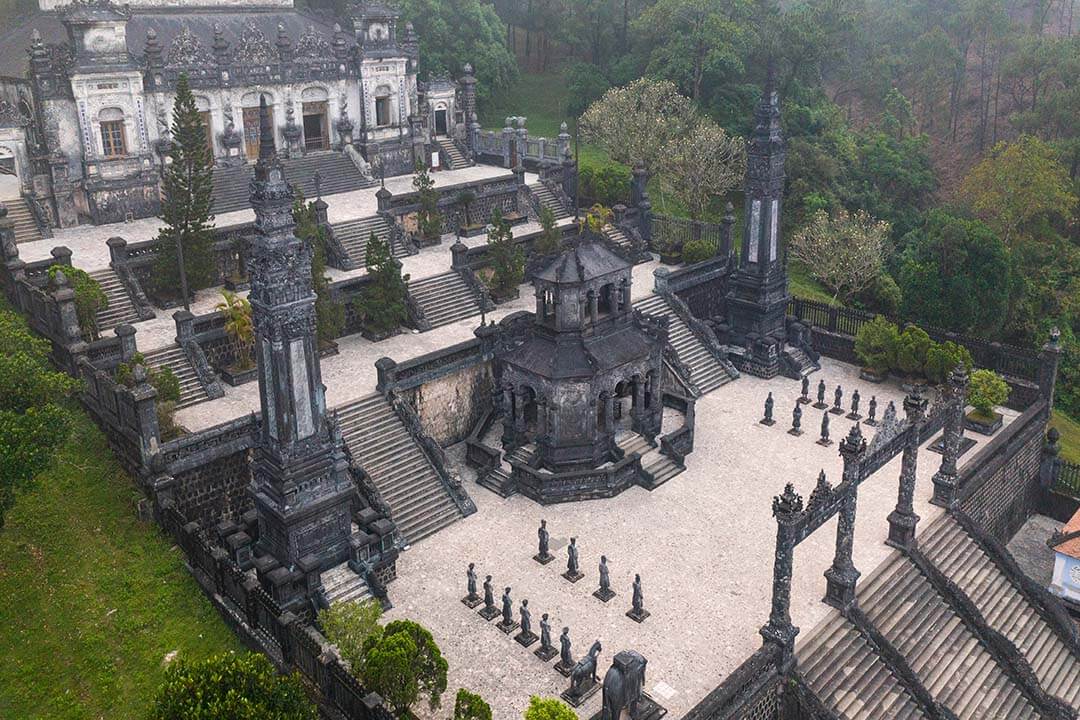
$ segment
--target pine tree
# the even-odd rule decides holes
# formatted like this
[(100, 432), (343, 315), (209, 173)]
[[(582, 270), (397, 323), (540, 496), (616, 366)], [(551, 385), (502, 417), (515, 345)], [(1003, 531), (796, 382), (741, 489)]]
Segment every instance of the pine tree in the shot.
[(355, 303), (357, 312), (361, 317), (363, 325), (367, 330), (376, 334), (383, 334), (403, 324), (408, 318), (406, 302), (408, 275), (402, 275), (400, 263), (393, 257), (388, 240), (379, 239), (373, 231), (365, 249), (367, 274), (371, 279), (364, 287), (361, 295)]
[(490, 288), (495, 295), (504, 299), (512, 295), (524, 278), (524, 269), (525, 257), (523, 249), (515, 242), (510, 224), (503, 218), (500, 208), (494, 207), (491, 216), (492, 228), (489, 232), (487, 245), (492, 273), (490, 284)]
[(165, 226), (160, 229), (158, 239), (161, 243), (155, 273), (157, 291), (165, 294), (180, 293), (181, 282), (178, 254), (178, 245), (182, 251), (186, 281), (190, 291), (211, 286), (215, 278), (213, 245), (212, 205), (213, 201), (212, 156), (206, 141), (206, 130), (185, 74), (180, 74), (173, 110), (172, 141), (169, 156), (171, 162), (167, 165), (163, 179), (164, 193), (162, 215)]

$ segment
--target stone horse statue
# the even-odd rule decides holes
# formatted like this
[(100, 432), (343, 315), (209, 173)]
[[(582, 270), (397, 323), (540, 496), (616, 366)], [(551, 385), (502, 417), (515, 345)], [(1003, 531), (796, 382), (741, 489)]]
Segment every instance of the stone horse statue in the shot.
[(575, 695), (580, 695), (597, 682), (597, 659), (601, 649), (601, 644), (598, 639), (593, 644), (587, 654), (575, 663), (571, 673), (570, 692)]
[(627, 710), (632, 720), (638, 718), (638, 704), (642, 700), (647, 660), (635, 651), (622, 651), (615, 655), (612, 665), (605, 675), (603, 683), (603, 702), (600, 720), (619, 720), (623, 709)]

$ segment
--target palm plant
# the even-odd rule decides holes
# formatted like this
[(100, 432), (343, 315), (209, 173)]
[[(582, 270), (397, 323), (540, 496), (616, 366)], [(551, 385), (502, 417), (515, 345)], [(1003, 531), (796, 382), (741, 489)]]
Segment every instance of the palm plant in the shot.
[(240, 371), (249, 369), (253, 366), (252, 349), (254, 345), (254, 330), (251, 307), (249, 301), (227, 290), (222, 290), (224, 301), (216, 305), (216, 310), (224, 315), (225, 319), (224, 329), (234, 347), (235, 355), (235, 368)]

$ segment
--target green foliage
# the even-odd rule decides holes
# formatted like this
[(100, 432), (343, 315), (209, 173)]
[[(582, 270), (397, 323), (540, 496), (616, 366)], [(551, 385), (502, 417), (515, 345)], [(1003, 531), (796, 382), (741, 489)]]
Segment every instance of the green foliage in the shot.
[(510, 224), (502, 216), (501, 210), (497, 207), (492, 212), (491, 222), (492, 228), (488, 234), (487, 246), (492, 271), (491, 290), (497, 295), (505, 297), (513, 293), (524, 278), (525, 254), (520, 245), (515, 242)]
[(362, 678), (365, 685), (373, 691), (379, 693), (394, 709), (399, 718), (408, 718), (408, 708), (419, 696), (419, 683), (412, 666), (412, 662), (418, 650), (409, 635), (402, 634), (394, 635), (383, 635), (370, 639), (362, 671)]
[(473, 693), (461, 687), (456, 694), (453, 720), (492, 720), (492, 712), (490, 706), (480, 695)]
[(896, 316), (900, 314), (903, 297), (901, 288), (889, 273), (882, 270), (871, 284), (856, 296), (857, 304), (873, 312), (877, 312), (889, 316)]
[(476, 201), (476, 197), (475, 193), (467, 189), (459, 192), (454, 200), (463, 207), (464, 223), (467, 227), (471, 224), (470, 209), (472, 204)]
[(483, 102), (495, 91), (507, 86), (518, 77), (517, 65), (505, 42), (506, 29), (492, 5), (478, 0), (397, 0), (393, 6), (403, 14), (398, 24), (399, 36), (406, 22), (413, 22), (420, 44), (420, 73), (423, 78), (438, 76), (460, 77), (465, 63), (471, 63), (475, 70), (478, 98)]
[(982, 222), (958, 217), (945, 210), (936, 209), (929, 212), (921, 227), (904, 237), (905, 246), (900, 263), (899, 281), (902, 288), (904, 316), (916, 322), (967, 333), (994, 335), (1002, 328), (1009, 308), (1013, 277), (1009, 251), (995, 233)]
[(62, 404), (78, 387), (78, 383), (65, 374), (53, 371), (48, 363), (49, 343), (33, 335), (19, 316), (6, 309), (0, 309), (0, 531), (4, 526), (5, 516), (14, 504), (16, 495), (29, 489), (35, 477), (49, 467), (57, 449), (65, 440), (70, 430), (69, 410)]
[(235, 368), (242, 371), (250, 369), (254, 364), (252, 353), (255, 337), (251, 305), (247, 299), (223, 289), (221, 293), (223, 297), (223, 301), (217, 304), (215, 310), (225, 317), (224, 330), (232, 345), (235, 359)]
[(620, 163), (609, 162), (598, 164), (583, 164), (579, 172), (579, 191), (583, 199), (588, 200), (608, 206), (629, 202), (630, 192), (630, 185), (632, 174), (629, 168)]
[(682, 250), (682, 259), (684, 263), (689, 264), (697, 263), (711, 258), (716, 254), (716, 243), (705, 238), (700, 238), (695, 240), (691, 240), (685, 243)]
[(152, 372), (149, 379), (152, 386), (158, 391), (158, 401), (175, 403), (179, 401), (180, 395), (180, 384), (178, 378), (173, 372), (171, 368), (166, 367)]
[(557, 698), (543, 698), (531, 695), (528, 707), (524, 714), (524, 720), (576, 720), (577, 716), (571, 707)]
[(319, 225), (314, 202), (305, 202), (303, 193), (297, 190), (293, 208), (293, 216), (296, 223), (294, 234), (312, 245), (312, 273), (313, 289), (316, 294), (316, 301), (315, 305), (317, 333), (320, 342), (331, 341), (339, 336), (345, 324), (345, 307), (339, 302), (335, 301), (329, 287), (329, 278), (326, 273), (325, 229)]
[(403, 636), (409, 638), (415, 648), (415, 652), (410, 658), (411, 669), (417, 681), (420, 694), (427, 695), (431, 710), (439, 707), (441, 694), (446, 691), (448, 666), (430, 632), (420, 624), (410, 620), (396, 620), (386, 625), (383, 631), (383, 637)]
[(1080, 418), (1080, 345), (1075, 342), (1065, 343), (1063, 356), (1059, 369), (1059, 375), (1055, 390), (1055, 406), (1073, 418)]
[(880, 373), (895, 367), (900, 334), (896, 325), (888, 321), (882, 316), (878, 315), (871, 321), (863, 324), (857, 332), (854, 345), (854, 351), (864, 366), (872, 369)]
[(169, 367), (157, 369), (148, 365), (143, 354), (137, 351), (128, 362), (119, 364), (115, 371), (115, 378), (118, 383), (130, 388), (135, 387), (134, 367), (142, 365), (146, 373), (146, 381), (157, 391), (156, 411), (160, 440), (172, 439), (182, 434), (182, 428), (175, 423), (174, 417), (181, 390), (179, 380)]
[(578, 117), (585, 112), (588, 106), (600, 98), (611, 86), (601, 69), (594, 64), (583, 62), (575, 62), (565, 70), (564, 75), (568, 91), (568, 98), (566, 112), (573, 117)]
[(944, 344), (933, 343), (927, 352), (925, 368), (925, 373), (928, 379), (936, 383), (941, 383), (945, 382), (952, 370), (962, 364), (969, 372), (973, 367), (973, 362), (970, 352), (963, 346), (947, 340)]
[(438, 209), (439, 192), (435, 189), (435, 184), (424, 164), (418, 163), (412, 185), (418, 194), (419, 208), (417, 212), (417, 221), (418, 229), (422, 237), (429, 241), (437, 240), (442, 234), (443, 218)]
[(562, 244), (562, 232), (556, 225), (556, 219), (552, 210), (546, 206), (542, 206), (539, 219), (542, 230), (540, 235), (532, 246), (533, 253), (542, 257), (556, 254), (560, 251)]
[(928, 352), (932, 342), (928, 334), (924, 330), (913, 325), (908, 325), (900, 334), (897, 344), (895, 368), (908, 375), (917, 375), (924, 372)]
[(996, 407), (1004, 403), (1008, 398), (1010, 391), (1009, 386), (1001, 376), (990, 370), (980, 369), (971, 374), (967, 392), (967, 401), (974, 407), (977, 414), (988, 419), (992, 418)]
[(324, 634), (330, 641), (336, 645), (343, 659), (347, 661), (355, 675), (361, 675), (364, 662), (364, 648), (369, 637), (382, 633), (378, 620), (382, 613), (381, 606), (377, 600), (370, 599), (362, 602), (338, 603), (329, 608), (319, 612), (318, 620)]
[(216, 275), (213, 247), (212, 205), (213, 201), (213, 159), (206, 142), (206, 129), (185, 74), (181, 74), (177, 82), (171, 131), (170, 162), (166, 168), (163, 181), (162, 219), (164, 223), (158, 234), (160, 250), (155, 261), (154, 280), (158, 292), (165, 295), (177, 296), (181, 286), (177, 251), (177, 243), (182, 247), (185, 273), (189, 289), (195, 290), (211, 286)]
[(315, 720), (318, 716), (316, 707), (308, 698), (299, 674), (280, 676), (265, 655), (257, 653), (228, 653), (193, 663), (180, 658), (166, 670), (165, 678), (150, 716), (154, 720)]
[(52, 265), (48, 270), (48, 276), (51, 286), (56, 287), (56, 273), (62, 272), (74, 293), (76, 309), (80, 329), (84, 337), (96, 339), (99, 337), (96, 314), (101, 310), (107, 309), (109, 304), (107, 296), (97, 281), (89, 276), (84, 270), (67, 265)]
[(354, 305), (364, 327), (373, 333), (382, 334), (399, 327), (408, 319), (407, 300), (407, 283), (410, 276), (401, 273), (401, 265), (392, 255), (388, 240), (381, 239), (372, 231), (365, 252), (365, 259), (369, 281), (363, 288), (359, 298), (355, 301)]

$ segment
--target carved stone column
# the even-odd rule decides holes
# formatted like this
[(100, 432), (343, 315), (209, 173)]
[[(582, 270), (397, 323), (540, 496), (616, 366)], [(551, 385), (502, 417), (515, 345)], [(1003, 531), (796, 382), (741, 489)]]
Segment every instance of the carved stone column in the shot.
[(645, 393), (646, 389), (644, 379), (642, 375), (634, 375), (632, 379), (633, 387), (633, 397), (632, 414), (635, 430), (637, 430), (640, 419), (645, 412)]
[(598, 316), (598, 296), (596, 290), (589, 290), (587, 295), (589, 304), (590, 321), (594, 326), (597, 322)]
[(948, 507), (954, 500), (957, 487), (957, 463), (963, 436), (964, 417), (968, 376), (964, 367), (961, 363), (951, 371), (948, 379), (949, 395), (949, 403), (943, 429), (943, 448), (941, 465), (933, 477), (933, 495), (932, 500), (934, 504)]
[(913, 547), (916, 525), (920, 517), (913, 511), (913, 498), (917, 469), (917, 457), (919, 445), (919, 437), (926, 411), (927, 403), (917, 385), (915, 390), (904, 399), (904, 408), (909, 426), (907, 430), (909, 435), (903, 451), (897, 504), (893, 512), (888, 516), (889, 528), (888, 544), (898, 548)]
[(526, 429), (525, 417), (526, 391), (522, 388), (518, 388), (514, 393), (514, 429), (519, 434), (524, 433)]
[(600, 400), (603, 404), (604, 410), (604, 425), (601, 431), (609, 435), (614, 433), (614, 394), (604, 390), (600, 394)]
[(844, 465), (842, 489), (845, 493), (838, 519), (834, 560), (832, 565), (825, 573), (827, 584), (825, 602), (839, 609), (847, 608), (855, 599), (855, 589), (860, 573), (853, 564), (852, 557), (856, 514), (857, 486), (860, 479), (861, 465), (866, 449), (866, 442), (861, 433), (860, 425), (857, 421), (839, 446)]
[(803, 519), (803, 500), (794, 490), (793, 485), (788, 483), (783, 494), (773, 499), (773, 514), (777, 522), (777, 535), (775, 551), (771, 609), (769, 620), (759, 631), (765, 641), (778, 645), (783, 652), (781, 667), (788, 665), (793, 659), (794, 640), (800, 630), (792, 624), (790, 613), (790, 600), (794, 550), (796, 542), (796, 529)]

